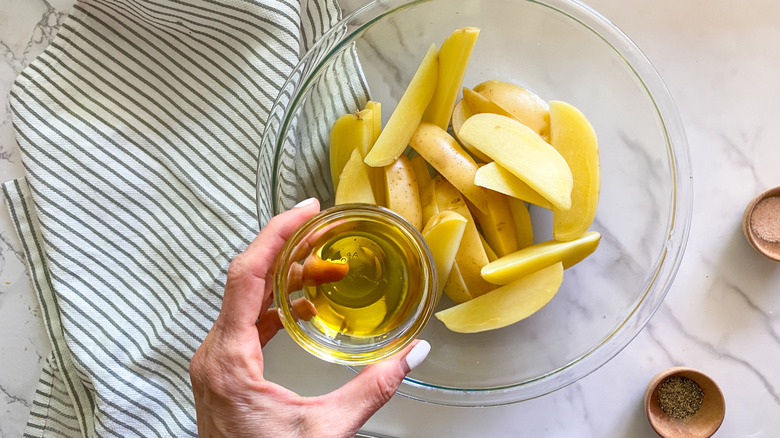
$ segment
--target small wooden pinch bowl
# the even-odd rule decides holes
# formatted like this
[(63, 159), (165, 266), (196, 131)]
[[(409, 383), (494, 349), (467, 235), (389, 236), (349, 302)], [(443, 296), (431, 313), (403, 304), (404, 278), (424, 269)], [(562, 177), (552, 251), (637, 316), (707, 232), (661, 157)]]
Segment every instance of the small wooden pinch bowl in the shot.
[[(654, 376), (648, 385), (645, 393), (644, 402), (645, 409), (648, 420), (653, 429), (663, 438), (709, 438), (720, 428), (725, 416), (725, 404), (723, 394), (719, 387), (709, 376), (695, 369), (684, 367), (674, 367), (663, 371)], [(703, 392), (702, 404), (696, 413), (686, 419), (680, 419), (667, 415), (662, 409), (659, 403), (658, 389), (660, 384), (670, 377), (677, 377), (688, 378), (697, 383)]]
[(780, 242), (773, 242), (763, 239), (757, 235), (752, 226), (751, 222), (753, 213), (758, 203), (765, 199), (773, 197), (780, 197), (780, 186), (778, 186), (764, 191), (751, 200), (744, 211), (742, 225), (743, 232), (747, 240), (756, 251), (768, 258), (775, 261), (780, 261)]

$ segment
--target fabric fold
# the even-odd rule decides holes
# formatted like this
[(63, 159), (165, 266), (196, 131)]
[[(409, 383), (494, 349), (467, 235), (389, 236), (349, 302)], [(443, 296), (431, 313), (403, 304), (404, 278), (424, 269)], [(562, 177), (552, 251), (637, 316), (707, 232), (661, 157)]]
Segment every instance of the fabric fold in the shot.
[[(218, 315), (228, 264), (258, 233), (255, 192), (258, 149), (273, 102), (302, 54), (342, 17), (336, 0), (186, 0), (79, 0), (49, 47), (18, 76), (11, 93), (13, 121), (27, 177), (4, 184), (3, 190), (26, 256), (30, 275), (54, 350), (44, 366), (25, 436), (195, 436), (197, 432), (188, 371), (190, 359)], [(340, 93), (361, 76), (356, 72), (334, 75), (342, 84), (327, 83), (329, 93)], [(366, 99), (362, 92), (348, 105), (330, 104), (328, 111), (349, 112)]]

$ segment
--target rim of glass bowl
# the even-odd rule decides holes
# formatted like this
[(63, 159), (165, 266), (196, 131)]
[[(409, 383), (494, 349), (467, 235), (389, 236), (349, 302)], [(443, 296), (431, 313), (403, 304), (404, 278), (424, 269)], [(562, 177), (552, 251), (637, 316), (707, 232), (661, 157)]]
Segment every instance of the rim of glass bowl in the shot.
[[(690, 229), (692, 204), (692, 175), (689, 150), (685, 133), (677, 108), (664, 82), (649, 60), (627, 35), (594, 9), (576, 0), (516, 0), (536, 4), (549, 8), (574, 20), (600, 38), (620, 56), (634, 73), (636, 80), (642, 84), (654, 105), (664, 132), (673, 188), (670, 195), (672, 207), (667, 218), (667, 238), (655, 261), (653, 274), (646, 282), (644, 292), (635, 303), (633, 310), (622, 323), (591, 349), (578, 358), (537, 378), (500, 387), (460, 389), (432, 385), (407, 377), (397, 394), (428, 403), (452, 406), (495, 406), (528, 400), (556, 391), (577, 381), (603, 366), (631, 342), (651, 319), (668, 293), (682, 260)], [(308, 85), (308, 81), (293, 88), (291, 97), (284, 94), (300, 74), (300, 68), (315, 57), (320, 56), (315, 70), (354, 38), (377, 21), (400, 10), (434, 0), (374, 0), (353, 11), (332, 27), (309, 51), (294, 70), (271, 109), (268, 123), (281, 123), (284, 128), (277, 131), (284, 134), (290, 123), (290, 114), (283, 120), (286, 109), (295, 106)], [(270, 219), (261, 209), (260, 200), (262, 196), (271, 195), (273, 214), (278, 214), (275, 188), (277, 167), (280, 150), (278, 142), (285, 138), (281, 135), (271, 139), (267, 127), (260, 146), (275, 148), (271, 187), (261, 186), (260, 173), (262, 164), (271, 164), (261, 159), (258, 163), (257, 202), (259, 220), (262, 225)], [(346, 30), (356, 17), (372, 12), (374, 8), (379, 8), (377, 15), (347, 35)], [(344, 39), (324, 55), (320, 51), (323, 44), (340, 37)]]
[[(274, 278), (274, 302), (283, 325), (291, 337), (305, 350), (326, 361), (339, 364), (354, 366), (365, 365), (379, 361), (401, 350), (411, 343), (423, 329), (433, 314), (436, 303), (437, 280), (435, 274), (435, 266), (431, 252), (420, 232), (399, 215), (393, 211), (383, 207), (365, 204), (344, 204), (325, 209), (305, 222), (290, 238), (280, 252), (277, 262), (277, 268)], [(424, 291), (419, 304), (408, 320), (395, 329), (400, 333), (379, 342), (380, 348), (358, 347), (340, 349), (317, 341), (318, 336), (311, 336), (295, 322), (291, 310), (291, 302), (281, 290), (286, 278), (284, 274), (292, 253), (296, 248), (296, 244), (302, 237), (320, 227), (325, 221), (343, 218), (356, 213), (361, 213), (383, 218), (396, 227), (410, 239), (415, 242), (414, 248), (417, 256), (421, 261), (421, 272), (425, 272), (423, 287)], [(341, 354), (342, 358), (335, 357), (334, 353)]]

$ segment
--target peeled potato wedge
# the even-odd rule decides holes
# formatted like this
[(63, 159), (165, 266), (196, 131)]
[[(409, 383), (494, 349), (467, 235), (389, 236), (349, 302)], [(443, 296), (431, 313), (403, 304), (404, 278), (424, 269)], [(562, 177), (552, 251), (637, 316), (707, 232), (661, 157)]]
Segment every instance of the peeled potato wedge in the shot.
[(443, 42), (438, 52), (439, 68), (437, 85), (429, 105), (425, 111), (422, 120), (436, 125), (445, 130), (447, 129), (454, 106), (468, 65), (472, 50), (479, 34), (479, 29), (475, 27), (465, 27), (453, 31)]
[(463, 98), (456, 103), (456, 104), (453, 110), (451, 121), (452, 133), (461, 146), (477, 159), (483, 162), (488, 162), (492, 161), (489, 157), (463, 140), (458, 136), (458, 132), (465, 120), (472, 116), (474, 113)]
[(460, 192), (446, 180), (438, 179), (435, 191), (439, 211), (454, 211), (468, 220), (455, 261), (461, 276), (471, 297), (479, 296), (492, 290), (494, 286), (481, 277), (480, 270), (489, 263), (480, 235), (475, 222)]
[(423, 186), (418, 185), (420, 192), (420, 196), (423, 218), (423, 223), (427, 223), (432, 217), (440, 212), (438, 206), (436, 195), (436, 185), (437, 181), (442, 179), (441, 176), (437, 176)]
[(532, 224), (529, 211), (524, 201), (515, 198), (507, 197), (507, 200), (515, 225), (517, 241), (517, 249), (523, 249), (534, 244), (534, 237)]
[(436, 46), (432, 45), (426, 54), (379, 136), (370, 151), (365, 157), (365, 161), (369, 166), (378, 167), (390, 165), (403, 153), (422, 118), (424, 112), (430, 102), (437, 84), (439, 66)]
[(497, 163), (522, 180), (551, 203), (555, 207), (565, 211), (571, 207), (571, 194), (573, 182), (572, 174), (567, 163), (558, 151), (546, 142), (535, 132), (525, 125), (513, 119), (495, 114), (484, 113), (474, 115), (465, 121), (459, 132), (460, 137), (490, 157)]
[(373, 111), (373, 140), (371, 144), (373, 146), (380, 134), (382, 130), (382, 122), (381, 103), (373, 100), (369, 100), (365, 105), (365, 109)]
[(373, 170), (364, 163), (361, 155), (359, 149), (353, 149), (350, 158), (345, 165), (340, 175), (335, 195), (335, 204), (359, 203), (376, 204), (369, 171)]
[[(372, 140), (369, 148), (361, 152), (364, 158), (373, 147), (382, 131), (382, 121), (381, 102), (370, 100), (365, 104), (365, 109), (374, 112), (371, 118), (373, 121)], [(371, 179), (377, 205), (386, 206), (385, 194), (386, 190), (384, 186), (384, 172), (382, 168), (373, 168), (368, 171)]]
[(575, 107), (567, 103), (559, 101), (550, 101), (551, 144), (566, 160), (571, 170), (573, 178), (573, 185), (571, 199), (571, 207), (567, 210), (553, 208), (553, 235), (556, 240), (567, 241), (578, 238), (589, 228), (595, 218), (600, 189), (600, 167), (598, 143), (595, 131), (584, 115)]
[(455, 261), (447, 278), (443, 291), (454, 303), (465, 303), (473, 298), (470, 293), (468, 287), (465, 282), (460, 271), (459, 265)]
[(555, 296), (563, 281), (563, 267), (561, 263), (557, 263), (500, 287), (486, 294), (466, 302), (435, 313), (436, 318), (443, 322), (449, 330), (460, 333), (475, 333), (502, 328), (520, 321), (530, 316), (542, 308)]
[(491, 262), (497, 259), (498, 259), (498, 255), (493, 250), (490, 246), (490, 245), (486, 240), (484, 236), (485, 235), (480, 234), (480, 237), (486, 254), (488, 258), (488, 261)]
[(472, 209), (472, 213), (478, 224), (487, 243), (497, 255), (499, 257), (509, 254), (517, 250), (517, 234), (516, 225), (506, 197), (496, 193), (490, 193), (485, 197), (488, 201), (488, 209), (484, 212), (476, 208)]
[(370, 109), (365, 109), (357, 112), (343, 115), (337, 119), (331, 127), (329, 148), (330, 169), (334, 190), (338, 187), (338, 180), (345, 165), (350, 158), (353, 150), (358, 149), (362, 158), (366, 155), (374, 140), (374, 112)]
[(476, 173), (474, 181), (476, 185), (493, 190), (511, 197), (534, 204), (547, 209), (552, 209), (550, 202), (513, 174), (495, 162), (490, 162), (480, 167)]
[(489, 113), (497, 114), (516, 119), (511, 113), (499, 105), (470, 88), (465, 87), (462, 89), (463, 99), (474, 114)]
[(567, 242), (559, 242), (555, 240), (551, 240), (530, 246), (498, 259), (482, 268), (481, 274), (484, 279), (494, 284), (501, 285), (508, 284), (516, 279), (556, 263), (561, 262), (564, 268), (568, 268), (578, 263), (593, 252), (599, 244), (601, 236), (598, 232), (592, 231), (584, 234), (578, 239)]
[(444, 211), (432, 217), (426, 224), (422, 231), (423, 237), (428, 245), (435, 263), (438, 285), (437, 296), (437, 300), (440, 298), (453, 266), (455, 259), (467, 222), (463, 216), (451, 211)]

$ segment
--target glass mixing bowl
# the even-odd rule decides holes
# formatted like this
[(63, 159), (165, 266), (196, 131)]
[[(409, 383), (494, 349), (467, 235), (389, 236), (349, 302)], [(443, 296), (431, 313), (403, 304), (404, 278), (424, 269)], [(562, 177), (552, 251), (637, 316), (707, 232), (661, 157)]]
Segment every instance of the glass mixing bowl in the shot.
[[(549, 304), (526, 320), (499, 330), (475, 334), (453, 334), (433, 317), (419, 336), (433, 345), (429, 357), (407, 377), (398, 393), (426, 402), (463, 407), (506, 404), (541, 396), (579, 380), (610, 360), (640, 332), (663, 301), (681, 261), (690, 226), (692, 186), (689, 154), (683, 129), (673, 101), (654, 68), (635, 45), (609, 21), (580, 2), (563, 0), (437, 0), (419, 1), (386, 0), (369, 2), (346, 17), (315, 44), (294, 70), (273, 107), (261, 145), (258, 168), (257, 200), (260, 225), (307, 197), (317, 196), (325, 207), (334, 202), (328, 164), (328, 130), (339, 115), (362, 108), (369, 96), (382, 103), (385, 122), (431, 43), (439, 45), (455, 28), (475, 26), (481, 29), (463, 85), (469, 87), (493, 78), (521, 84), (547, 100), (563, 100), (576, 106), (589, 118), (599, 138), (602, 182), (598, 212), (591, 229), (602, 233), (601, 245), (591, 257), (566, 271), (561, 289)], [(531, 209), (538, 241), (551, 235), (549, 211)]]

